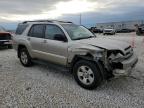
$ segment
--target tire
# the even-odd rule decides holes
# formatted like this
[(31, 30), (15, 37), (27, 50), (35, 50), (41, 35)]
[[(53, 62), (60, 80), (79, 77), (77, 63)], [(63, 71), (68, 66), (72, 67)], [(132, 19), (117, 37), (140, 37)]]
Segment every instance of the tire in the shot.
[(19, 53), (20, 56), (19, 57), (20, 61), (23, 66), (28, 67), (32, 65), (32, 61), (27, 49), (26, 48), (22, 48)]
[(102, 76), (101, 76), (99, 68), (97, 68), (96, 64), (90, 61), (85, 60), (81, 60), (79, 61), (74, 65), (73, 70), (74, 77), (76, 81), (78, 84), (79, 85), (84, 88), (90, 90), (92, 90), (99, 86), (102, 81)]

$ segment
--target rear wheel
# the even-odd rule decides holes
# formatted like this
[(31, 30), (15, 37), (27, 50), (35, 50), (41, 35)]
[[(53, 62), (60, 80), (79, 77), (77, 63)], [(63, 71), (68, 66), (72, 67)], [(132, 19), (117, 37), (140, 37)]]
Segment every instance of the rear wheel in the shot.
[(96, 88), (101, 83), (102, 79), (100, 72), (95, 63), (91, 62), (92, 61), (81, 60), (79, 61), (74, 65), (73, 69), (74, 77), (77, 83), (82, 87), (86, 89), (87, 89), (91, 90)]
[(21, 63), (22, 63), (23, 66), (27, 67), (32, 65), (31, 57), (30, 56), (26, 48), (22, 48), (19, 53), (20, 57), (19, 55), (20, 59), (19, 57)]

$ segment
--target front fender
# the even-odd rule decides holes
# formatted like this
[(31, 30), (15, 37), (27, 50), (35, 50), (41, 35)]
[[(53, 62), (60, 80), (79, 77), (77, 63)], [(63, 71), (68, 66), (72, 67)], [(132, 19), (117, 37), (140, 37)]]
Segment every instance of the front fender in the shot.
[(83, 49), (77, 49), (73, 50), (69, 49), (68, 53), (69, 51), (68, 56), (68, 63), (71, 63), (75, 56), (77, 55), (82, 56), (87, 55), (88, 51)]
[(68, 49), (68, 53), (69, 51), (68, 56), (68, 63), (72, 63), (71, 62), (74, 58), (74, 57), (78, 55), (81, 56), (91, 55), (93, 58), (95, 55), (94, 56), (95, 52), (100, 50), (102, 49), (92, 46), (88, 45), (86, 46), (76, 47), (72, 47)]

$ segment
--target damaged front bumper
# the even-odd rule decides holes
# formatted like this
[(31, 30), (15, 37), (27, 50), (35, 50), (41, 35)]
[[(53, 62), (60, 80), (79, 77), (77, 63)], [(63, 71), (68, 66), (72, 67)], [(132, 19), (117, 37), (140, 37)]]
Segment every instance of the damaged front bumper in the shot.
[(131, 74), (133, 68), (134, 68), (138, 61), (138, 59), (136, 55), (134, 55), (129, 58), (121, 62), (122, 68), (120, 69), (114, 69), (113, 71), (113, 75), (116, 77), (123, 76), (127, 76)]

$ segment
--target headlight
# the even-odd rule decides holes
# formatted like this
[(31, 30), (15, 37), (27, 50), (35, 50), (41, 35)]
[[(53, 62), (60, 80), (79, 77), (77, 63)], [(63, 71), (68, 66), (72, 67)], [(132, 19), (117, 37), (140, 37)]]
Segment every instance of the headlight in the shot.
[(104, 52), (105, 51), (102, 50), (94, 52), (94, 56), (97, 60), (97, 58), (102, 58), (104, 53)]

